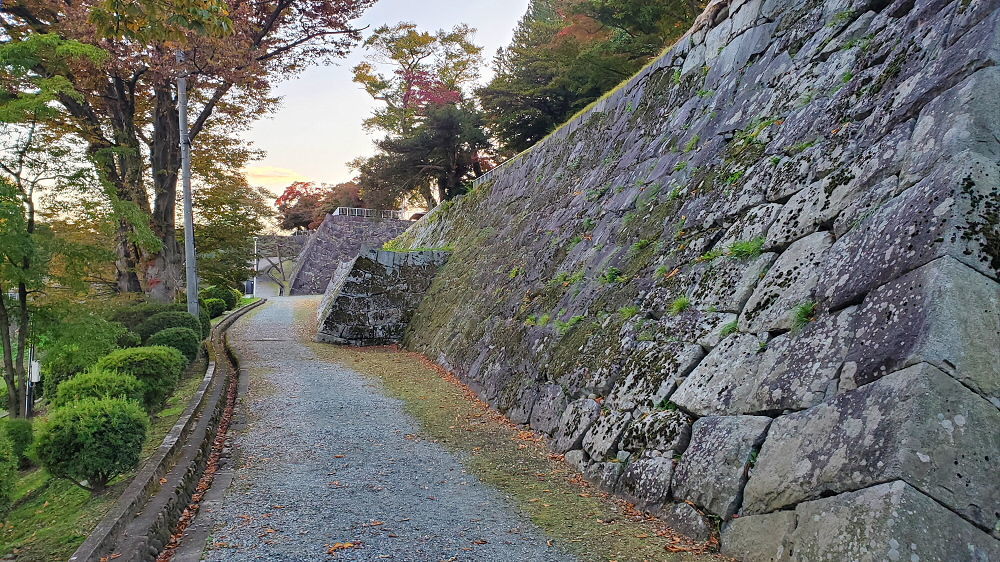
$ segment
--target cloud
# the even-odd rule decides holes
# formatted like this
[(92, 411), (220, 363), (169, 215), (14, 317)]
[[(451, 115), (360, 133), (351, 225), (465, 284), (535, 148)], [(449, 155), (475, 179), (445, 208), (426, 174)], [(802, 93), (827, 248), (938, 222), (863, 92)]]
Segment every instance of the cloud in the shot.
[(271, 189), (280, 189), (285, 187), (295, 181), (305, 181), (309, 179), (302, 174), (290, 169), (271, 166), (251, 166), (246, 168), (243, 172), (249, 183), (265, 187)]

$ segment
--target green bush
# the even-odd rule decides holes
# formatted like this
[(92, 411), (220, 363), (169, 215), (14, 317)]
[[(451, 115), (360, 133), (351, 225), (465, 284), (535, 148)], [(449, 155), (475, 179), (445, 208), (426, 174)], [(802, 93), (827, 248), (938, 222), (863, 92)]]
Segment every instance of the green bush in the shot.
[(26, 468), (31, 464), (27, 454), (33, 442), (33, 432), (31, 420), (22, 418), (10, 418), (3, 421), (1, 433), (8, 438), (12, 446), (13, 453), (19, 467)]
[(169, 346), (183, 353), (189, 362), (193, 361), (196, 357), (200, 348), (201, 340), (199, 334), (188, 328), (179, 327), (175, 328), (169, 328), (160, 331), (153, 335), (148, 339), (147, 344), (151, 346)]
[(187, 327), (199, 335), (202, 330), (202, 325), (199, 319), (187, 312), (173, 311), (156, 313), (140, 325), (138, 332), (145, 343), (150, 336), (164, 329), (178, 327)]
[(86, 489), (96, 492), (103, 491), (113, 478), (137, 466), (150, 423), (146, 414), (138, 404), (132, 401), (114, 398), (90, 398), (73, 402), (56, 409), (37, 427), (34, 454), (40, 462), (52, 475), (69, 480)]
[(229, 310), (234, 309), (240, 298), (233, 290), (222, 286), (211, 286), (202, 290), (200, 297), (206, 300), (213, 298), (222, 299), (226, 304), (226, 309)]
[(89, 311), (83, 310), (75, 314), (67, 313), (49, 319), (39, 326), (40, 351), (43, 373), (42, 395), (55, 392), (58, 384), (91, 367), (98, 359), (119, 347), (119, 340), (126, 332), (125, 328), (117, 322), (111, 322)]
[(144, 386), (139, 379), (130, 374), (122, 374), (115, 371), (95, 369), (76, 376), (60, 384), (54, 396), (49, 399), (53, 407), (60, 407), (74, 401), (90, 398), (121, 398), (142, 403), (144, 399)]
[(205, 300), (205, 306), (209, 314), (213, 318), (218, 317), (226, 311), (227, 305), (224, 300), (217, 298), (209, 298)]
[(173, 347), (161, 346), (141, 347), (114, 351), (97, 362), (96, 369), (115, 371), (136, 377), (143, 384), (143, 404), (148, 411), (153, 411), (161, 406), (165, 400), (173, 391), (187, 363), (183, 354)]
[[(199, 320), (201, 324), (200, 332), (204, 340), (209, 337), (211, 330), (211, 317), (206, 309), (205, 301), (200, 297), (198, 300), (199, 308)], [(179, 302), (173, 310), (185, 312), (187, 311), (187, 302), (186, 295), (181, 292)]]
[(18, 458), (15, 452), (11, 439), (5, 434), (0, 431), (0, 510), (5, 510), (10, 506), (18, 476)]
[(131, 303), (114, 309), (108, 316), (110, 320), (121, 323), (128, 329), (132, 331), (138, 331), (140, 325), (152, 316), (164, 312), (182, 312), (186, 310), (186, 306), (182, 304), (154, 303), (148, 303), (141, 302), (137, 303)]
[(142, 345), (142, 341), (140, 336), (137, 333), (130, 330), (126, 330), (118, 337), (117, 346), (124, 349), (127, 348), (138, 347)]
[(239, 289), (232, 289), (232, 292), (235, 298), (233, 308), (237, 308), (241, 300), (244, 298), (245, 294), (243, 290)]

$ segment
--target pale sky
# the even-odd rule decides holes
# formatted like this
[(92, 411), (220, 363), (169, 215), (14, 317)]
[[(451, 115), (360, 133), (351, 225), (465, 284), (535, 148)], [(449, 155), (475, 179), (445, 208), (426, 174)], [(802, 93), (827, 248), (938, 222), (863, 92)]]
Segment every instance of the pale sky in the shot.
[[(246, 169), (249, 182), (277, 191), (297, 180), (337, 183), (349, 180), (353, 174), (345, 163), (359, 156), (369, 155), (374, 151), (372, 140), (362, 128), (362, 122), (376, 106), (374, 101), (351, 80), (351, 68), (361, 60), (363, 54), (359, 48), (346, 59), (334, 65), (310, 68), (295, 79), (278, 85), (277, 94), (283, 97), (281, 108), (274, 116), (254, 124), (247, 136), (257, 147), (266, 150), (267, 156)], [(477, 29), (475, 42), (484, 48), (484, 73), (489, 76), (493, 56), (498, 47), (508, 44), (515, 26), (527, 8), (528, 0), (381, 0), (360, 19), (359, 25), (377, 26), (405, 21), (416, 23), (421, 29), (432, 31), (465, 23)]]

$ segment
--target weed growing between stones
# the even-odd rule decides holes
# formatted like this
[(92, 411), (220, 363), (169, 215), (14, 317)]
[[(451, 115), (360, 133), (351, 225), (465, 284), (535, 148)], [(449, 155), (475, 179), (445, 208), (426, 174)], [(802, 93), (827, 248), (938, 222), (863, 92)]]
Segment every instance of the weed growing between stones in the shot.
[(800, 330), (810, 322), (814, 320), (816, 313), (817, 303), (813, 302), (805, 302), (796, 306), (793, 311), (793, 330)]
[(668, 313), (673, 316), (679, 315), (690, 307), (692, 303), (690, 298), (686, 296), (680, 296), (671, 303), (668, 308)]
[(612, 266), (604, 271), (598, 280), (603, 284), (614, 284), (626, 281), (628, 279), (619, 268)]
[(731, 256), (742, 259), (749, 259), (757, 257), (761, 255), (765, 241), (764, 237), (757, 237), (753, 239), (745, 241), (738, 241), (734, 242), (729, 246), (728, 251)]
[(620, 316), (625, 320), (629, 320), (639, 314), (640, 308), (635, 305), (630, 305), (628, 306), (622, 307), (619, 311)]
[(738, 321), (732, 321), (732, 322), (725, 324), (719, 334), (723, 337), (725, 337), (737, 332), (738, 328)]

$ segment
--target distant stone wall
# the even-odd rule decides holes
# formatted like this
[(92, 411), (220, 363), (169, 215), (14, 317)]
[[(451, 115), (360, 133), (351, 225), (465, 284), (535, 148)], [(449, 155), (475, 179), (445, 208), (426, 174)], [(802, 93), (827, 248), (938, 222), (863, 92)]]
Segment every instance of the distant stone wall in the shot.
[(722, 552), (751, 560), (1000, 560), (1000, 273), (1000, 1), (991, 0), (734, 0), (714, 3), (686, 37), (631, 81), (531, 150), (487, 175), (465, 198), (433, 211), (397, 240), (412, 247), (455, 247), (411, 322), (405, 343), (451, 368), (505, 415), (552, 437), (552, 446), (599, 485), (662, 515), (678, 529), (702, 537), (720, 520)]
[(360, 346), (387, 345), (401, 342), (410, 319), (426, 293), (437, 270), (447, 261), (448, 253), (439, 251), (396, 252), (370, 249), (365, 249), (353, 261), (341, 263), (330, 283), (319, 310), (317, 341)]
[(333, 215), (331, 213), (310, 237), (301, 250), (289, 283), (291, 295), (323, 294), (339, 264), (354, 258), (362, 247), (378, 247), (399, 235), (414, 223), (410, 221), (401, 220)]

